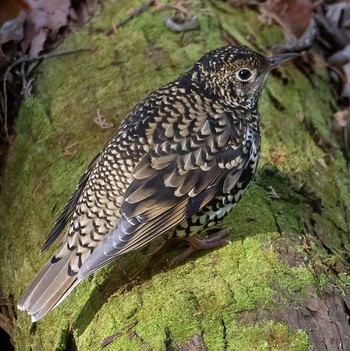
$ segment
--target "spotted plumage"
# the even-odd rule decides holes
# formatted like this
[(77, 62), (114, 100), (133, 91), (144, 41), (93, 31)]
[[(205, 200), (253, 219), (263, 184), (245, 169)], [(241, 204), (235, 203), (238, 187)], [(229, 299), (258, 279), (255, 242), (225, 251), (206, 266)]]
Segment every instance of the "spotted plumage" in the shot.
[[(79, 182), (78, 186), (45, 241), (42, 250), (47, 249), (64, 230), (64, 236), (58, 249), (26, 290), (18, 306), (27, 311), (35, 322), (59, 304), (82, 279), (111, 261), (117, 256), (139, 248), (155, 238), (165, 234), (173, 238), (180, 237), (189, 238), (215, 224), (229, 213), (242, 196), (257, 167), (260, 151), (259, 118), (257, 108), (259, 95), (270, 70), (277, 65), (295, 56), (295, 54), (287, 54), (268, 58), (243, 47), (230, 46), (212, 51), (201, 58), (193, 68), (174, 81), (153, 92), (135, 106), (127, 116), (114, 136), (91, 163)], [(204, 248), (223, 245), (222, 239), (205, 243)], [(196, 239), (188, 240), (192, 246), (202, 247), (202, 242)]]

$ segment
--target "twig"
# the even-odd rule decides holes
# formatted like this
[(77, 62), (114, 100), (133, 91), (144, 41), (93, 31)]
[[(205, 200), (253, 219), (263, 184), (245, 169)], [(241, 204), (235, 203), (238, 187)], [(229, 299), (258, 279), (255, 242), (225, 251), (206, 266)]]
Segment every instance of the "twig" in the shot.
[(70, 144), (65, 147), (64, 154), (62, 155), (67, 156), (71, 156), (75, 155), (75, 154), (77, 151), (77, 147), (79, 146), (79, 142), (77, 141), (75, 142), (74, 142)]
[(124, 334), (128, 333), (131, 330), (137, 325), (137, 322), (134, 322), (129, 325), (123, 328), (121, 331), (117, 332), (114, 334), (105, 338), (101, 343), (101, 347), (104, 347), (108, 345), (114, 341), (116, 339)]
[(273, 199), (280, 199), (280, 197), (276, 192), (272, 186), (268, 186), (269, 193), (269, 197)]
[(20, 58), (10, 65), (7, 69), (4, 76), (3, 80), (4, 102), (4, 131), (7, 140), (10, 144), (11, 140), (8, 130), (8, 127), (7, 123), (8, 119), (7, 108), (7, 79), (10, 72), (14, 67), (20, 64), (42, 60), (58, 57), (69, 55), (82, 52), (93, 51), (93, 48), (81, 48), (79, 49), (47, 54), (40, 55), (33, 57), (24, 56)]
[(96, 123), (100, 128), (104, 129), (108, 129), (113, 127), (114, 126), (113, 123), (108, 121), (104, 118), (100, 112), (99, 108), (97, 111), (97, 118), (96, 116), (93, 120), (95, 124)]
[(149, 0), (141, 5), (141, 6), (132, 10), (127, 17), (117, 22), (116, 24), (112, 25), (112, 28), (108, 29), (105, 33), (105, 35), (109, 36), (116, 32), (116, 30), (124, 25), (132, 19), (143, 12), (144, 11), (155, 4), (156, 1), (154, 0)]
[(24, 61), (21, 65), (21, 71), (20, 73), (22, 81), (22, 94), (25, 99), (26, 99), (30, 96), (32, 88), (32, 85), (33, 79), (31, 79), (28, 81), (26, 76), (28, 75), (28, 70), (26, 73), (25, 68), (25, 63)]

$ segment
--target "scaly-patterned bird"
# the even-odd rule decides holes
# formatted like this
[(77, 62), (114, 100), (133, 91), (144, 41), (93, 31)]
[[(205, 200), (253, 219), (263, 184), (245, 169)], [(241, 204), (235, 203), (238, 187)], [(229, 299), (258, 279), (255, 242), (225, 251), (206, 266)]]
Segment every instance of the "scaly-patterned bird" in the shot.
[(34, 321), (39, 320), (62, 301), (82, 279), (112, 261), (118, 256), (139, 248), (156, 238), (165, 234), (172, 238), (182, 238), (191, 246), (181, 258), (197, 249), (217, 247), (227, 243), (222, 232), (213, 238), (200, 240), (193, 236), (214, 225), (232, 210), (239, 201), (252, 178), (258, 163), (260, 152), (260, 137), (258, 107), (258, 99), (269, 72), (278, 65), (297, 56), (299, 54), (284, 54), (268, 58), (242, 46), (228, 46), (207, 53), (192, 68), (177, 79), (153, 92), (135, 106), (123, 121), (115, 135), (91, 163), (80, 180), (77, 187), (48, 236), (41, 250), (47, 249), (66, 228), (65, 234), (57, 250), (25, 291), (18, 308), (28, 311)]

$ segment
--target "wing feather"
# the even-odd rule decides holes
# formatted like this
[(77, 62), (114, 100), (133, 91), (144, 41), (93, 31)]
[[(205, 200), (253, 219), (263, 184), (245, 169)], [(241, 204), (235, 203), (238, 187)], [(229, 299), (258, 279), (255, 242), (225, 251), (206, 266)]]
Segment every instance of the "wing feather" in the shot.
[[(148, 130), (146, 134), (150, 136), (150, 151), (143, 157), (135, 168), (133, 174), (133, 179), (125, 193), (121, 209), (121, 216), (117, 224), (103, 240), (81, 267), (79, 274), (79, 278), (85, 277), (110, 262), (117, 256), (139, 248), (170, 230), (190, 216), (196, 213), (213, 199), (223, 188), (232, 189), (242, 173), (244, 164), (249, 161), (250, 146), (242, 141), (243, 131), (230, 127), (230, 116), (224, 115), (217, 117), (221, 120), (215, 133), (203, 133), (198, 138), (196, 133), (189, 133), (188, 137), (181, 140), (181, 151), (176, 144), (175, 138), (166, 140), (161, 125), (152, 125), (152, 129), (157, 129), (159, 144), (152, 144), (152, 130)], [(203, 129), (203, 124), (209, 124), (204, 120), (197, 127)], [(244, 128), (243, 123), (238, 126)]]
[(164, 233), (172, 228), (186, 218), (184, 212), (185, 202), (174, 207), (173, 211), (169, 211), (157, 217), (157, 220), (148, 223), (144, 229), (144, 230), (138, 232), (138, 235), (132, 235), (132, 239), (128, 241), (122, 227), (125, 231), (125, 222), (129, 223), (125, 218), (121, 218), (118, 225), (110, 232), (84, 263), (80, 269), (78, 274), (78, 278), (81, 279), (91, 274), (114, 260), (116, 256), (135, 250), (145, 245), (151, 241), (156, 237)]
[(43, 252), (51, 246), (65, 228), (70, 221), (72, 217), (77, 203), (79, 198), (83, 191), (95, 164), (99, 157), (100, 157), (101, 153), (99, 153), (91, 162), (87, 168), (85, 172), (79, 181), (76, 189), (69, 199), (67, 203), (55, 223), (53, 228), (47, 236), (42, 247), (41, 246), (40, 252)]

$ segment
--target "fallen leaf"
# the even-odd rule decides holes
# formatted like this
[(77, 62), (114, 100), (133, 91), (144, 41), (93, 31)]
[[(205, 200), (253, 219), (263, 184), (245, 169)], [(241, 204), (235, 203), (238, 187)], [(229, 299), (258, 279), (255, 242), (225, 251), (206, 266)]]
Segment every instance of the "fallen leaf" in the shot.
[(345, 31), (349, 39), (350, 37), (350, 5), (348, 1), (344, 1), (339, 3), (330, 5), (326, 7), (326, 17), (338, 27), (344, 30)]
[(69, 9), (71, 4), (71, 0), (53, 0), (49, 1), (45, 0), (28, 0), (28, 3), (32, 10), (28, 17), (30, 21), (34, 23), (36, 28), (40, 30), (43, 28), (48, 28), (54, 31), (58, 31), (62, 26), (66, 25), (67, 21), (67, 17), (69, 13)]
[(284, 152), (275, 150), (271, 151), (270, 150), (270, 155), (273, 163), (278, 165), (284, 163), (285, 159), (285, 155)]
[(22, 10), (21, 13), (15, 18), (7, 21), (1, 26), (0, 31), (0, 45), (8, 42), (12, 40), (15, 41), (19, 41), (23, 39), (23, 25), (26, 18), (26, 15)]
[(350, 62), (350, 44), (343, 49), (330, 56), (327, 60), (328, 62), (329, 63), (333, 65), (339, 65), (337, 66), (343, 65), (349, 62)]
[(348, 64), (343, 65), (343, 70), (345, 75), (345, 79), (346, 79), (344, 82), (342, 94), (345, 97), (349, 97), (350, 95), (350, 63), (346, 63)]
[(350, 110), (348, 109), (343, 109), (345, 110), (336, 111), (338, 112), (334, 113), (333, 117), (337, 127), (338, 127), (337, 129), (346, 127), (350, 121)]
[(325, 10), (324, 20), (327, 25), (326, 30), (330, 31), (329, 40), (334, 43), (337, 50), (344, 47), (349, 43), (350, 37), (350, 5), (349, 1), (344, 1), (338, 3), (327, 6)]
[[(30, 47), (29, 56), (35, 56), (43, 50), (43, 46), (47, 38), (50, 37), (50, 39), (55, 40), (58, 32), (63, 26), (67, 25), (68, 17), (71, 4), (71, 0), (53, 0), (49, 1), (43, 0), (28, 0), (28, 5), (30, 6), (31, 10), (27, 17), (24, 27), (24, 39), (21, 43), (22, 49), (25, 52)], [(44, 41), (44, 34), (46, 34), (46, 37)], [(31, 45), (33, 41), (35, 45)]]
[(283, 28), (286, 39), (288, 41), (294, 40), (301, 37), (308, 26), (312, 15), (313, 5), (311, 0), (269, 0), (259, 6), (262, 15), (258, 18), (264, 23), (276, 22)]
[(342, 71), (344, 73), (339, 75), (342, 80), (343, 84), (342, 96), (346, 97), (350, 97), (350, 44), (349, 43), (344, 49), (337, 52), (328, 58), (327, 62), (334, 66), (338, 66)]
[(96, 14), (100, 12), (102, 6), (101, 3), (102, 0), (84, 0), (86, 1), (73, 2), (71, 9), (70, 7), (69, 18), (70, 20), (75, 26), (82, 27), (85, 22), (89, 19)]
[(41, 29), (39, 33), (35, 36), (34, 37), (31, 43), (30, 50), (31, 57), (32, 56), (38, 56), (39, 53), (43, 50), (44, 44), (47, 38), (47, 34), (48, 30), (46, 29)]
[(0, 27), (6, 22), (10, 20), (16, 19), (20, 14), (21, 12), (25, 12), (29, 10), (29, 6), (28, 5), (25, 1), (21, 0), (1, 0), (0, 3)]

